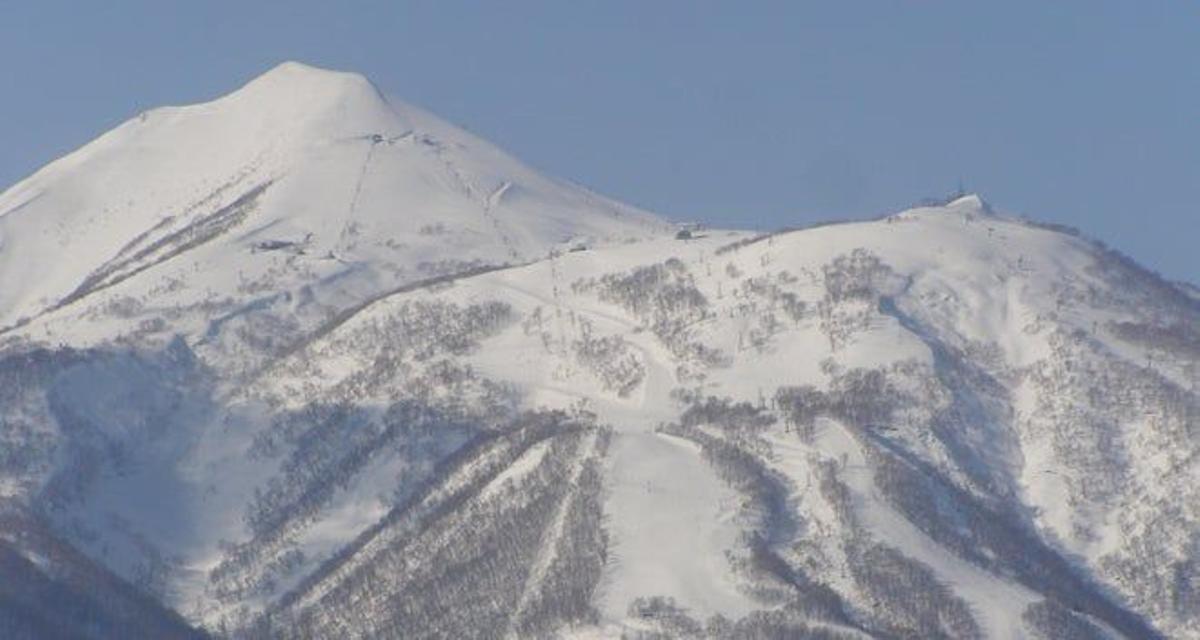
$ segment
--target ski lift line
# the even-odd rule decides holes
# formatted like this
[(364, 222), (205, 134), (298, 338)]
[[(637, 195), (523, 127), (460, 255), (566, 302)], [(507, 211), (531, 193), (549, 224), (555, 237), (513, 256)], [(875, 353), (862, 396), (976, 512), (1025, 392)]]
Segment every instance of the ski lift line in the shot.
[(347, 215), (342, 227), (336, 246), (339, 253), (341, 253), (356, 211), (365, 178), (377, 146), (382, 140), (378, 140), (373, 137), (361, 167), (351, 198)]

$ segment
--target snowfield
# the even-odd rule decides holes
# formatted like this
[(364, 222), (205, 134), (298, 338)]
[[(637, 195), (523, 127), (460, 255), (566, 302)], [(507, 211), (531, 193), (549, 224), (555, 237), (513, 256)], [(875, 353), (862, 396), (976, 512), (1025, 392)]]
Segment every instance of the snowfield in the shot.
[[(1076, 232), (1018, 219), (968, 194), (876, 219), (770, 233), (706, 229), (685, 240), (658, 217), (539, 174), (477, 138), (411, 106), (388, 102), (361, 76), (287, 63), (212, 103), (147, 111), (0, 194), (0, 634), (9, 637), (195, 637), (266, 638), (512, 637), (869, 638), (1200, 638), (1200, 306), (1193, 286), (1168, 282)], [(58, 616), (37, 594), (62, 593)]]

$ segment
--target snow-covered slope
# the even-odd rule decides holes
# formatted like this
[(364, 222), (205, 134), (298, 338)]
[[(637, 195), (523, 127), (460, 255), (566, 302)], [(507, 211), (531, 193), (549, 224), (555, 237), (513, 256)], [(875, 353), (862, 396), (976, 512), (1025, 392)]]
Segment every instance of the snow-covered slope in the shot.
[(288, 64), (211, 104), (148, 112), (0, 196), (0, 349), (0, 498), (125, 581), (217, 635), (244, 637), (640, 637), (1200, 638), (1200, 393), (1200, 306), (1193, 295), (1075, 233), (1000, 216), (974, 195), (872, 221), (768, 234), (710, 230), (684, 241), (654, 217), (539, 176), (491, 147), (412, 108), (389, 105), (362, 78)]
[(197, 640), (206, 637), (203, 632), (189, 627), (178, 614), (164, 608), (152, 598), (138, 591), (47, 531), (34, 519), (17, 509), (5, 508), (0, 514), (0, 590), (0, 636), (13, 639), (36, 638), (40, 640), (95, 639), (125, 637), (133, 633), (164, 639)]
[(116, 287), (133, 297), (149, 290), (126, 281), (167, 288), (182, 279), (193, 289), (274, 291), (335, 278), (394, 282), (425, 277), (472, 263), (501, 264), (543, 257), (550, 248), (573, 242), (619, 241), (664, 227), (648, 214), (543, 177), (484, 142), (410, 106), (388, 101), (362, 76), (285, 63), (223, 98), (205, 104), (148, 111), (0, 194), (0, 326), (9, 326), (95, 297), (95, 293)]

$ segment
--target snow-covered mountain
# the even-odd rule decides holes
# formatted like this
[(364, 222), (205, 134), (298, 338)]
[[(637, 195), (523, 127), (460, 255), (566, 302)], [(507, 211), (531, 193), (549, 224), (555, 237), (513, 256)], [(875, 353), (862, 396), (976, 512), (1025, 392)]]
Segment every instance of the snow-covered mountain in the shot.
[(1200, 302), (1191, 286), (1170, 283), (1074, 232), (1005, 216), (971, 195), (875, 220), (764, 234), (722, 230), (679, 234), (660, 218), (538, 174), (497, 149), (414, 108), (386, 101), (364, 78), (288, 63), (209, 104), (149, 111), (0, 194), (0, 572), (0, 631), (26, 636), (105, 637), (123, 626), (136, 635), (245, 637), (1200, 638)]
[(138, 282), (170, 283), (178, 279), (242, 300), (236, 289), (279, 290), (345, 279), (367, 292), (380, 281), (390, 284), (461, 270), (472, 265), (517, 262), (543, 257), (550, 248), (575, 242), (625, 240), (664, 225), (653, 216), (541, 176), (482, 141), (410, 106), (388, 103), (365, 78), (287, 62), (233, 93), (207, 104), (147, 111), (5, 192), (0, 201), (0, 326), (14, 326), (97, 298), (96, 292), (117, 288), (132, 296)]

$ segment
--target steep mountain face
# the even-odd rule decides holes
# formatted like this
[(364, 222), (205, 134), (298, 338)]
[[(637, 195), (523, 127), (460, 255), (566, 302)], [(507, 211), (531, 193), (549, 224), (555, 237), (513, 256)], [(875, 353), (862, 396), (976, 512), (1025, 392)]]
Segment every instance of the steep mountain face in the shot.
[(97, 299), (126, 301), (151, 293), (166, 304), (204, 304), (234, 313), (243, 304), (279, 304), (262, 294), (302, 289), (317, 302), (336, 306), (377, 294), (385, 287), (480, 266), (522, 262), (543, 257), (550, 248), (571, 243), (625, 240), (664, 226), (652, 216), (539, 175), (485, 143), (409, 106), (387, 103), (364, 77), (287, 63), (213, 103), (148, 111), (3, 193), (0, 204), (0, 327), (11, 327), (67, 309), (89, 308)]
[(210, 104), (148, 112), (1, 194), (0, 198), (0, 428), (0, 623), (36, 638), (57, 601), (97, 634), (122, 626), (158, 637), (429, 637), (1200, 638), (1200, 303), (1192, 287), (1165, 282), (1118, 254), (1072, 233), (998, 215), (974, 195), (872, 221), (765, 234), (715, 230), (681, 240), (658, 218), (538, 175), (495, 149), (415, 109), (387, 103), (363, 78), (287, 64)]

